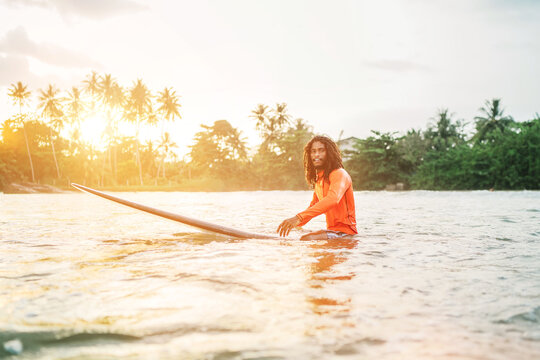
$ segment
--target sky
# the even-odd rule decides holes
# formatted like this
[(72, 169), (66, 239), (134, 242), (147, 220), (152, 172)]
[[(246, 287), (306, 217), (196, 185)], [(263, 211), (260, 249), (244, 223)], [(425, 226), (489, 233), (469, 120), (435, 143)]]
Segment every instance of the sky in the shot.
[[(51, 83), (63, 90), (79, 85), (92, 70), (113, 75), (122, 86), (129, 87), (140, 77), (155, 94), (165, 87), (172, 87), (180, 97), (182, 118), (168, 128), (181, 153), (186, 152), (201, 124), (211, 125), (214, 121), (224, 119), (240, 129), (251, 147), (261, 142), (249, 113), (259, 104), (273, 105), (285, 102), (293, 119), (302, 118), (319, 133), (334, 137), (368, 137), (371, 130), (404, 133), (410, 129), (425, 129), (441, 108), (448, 108), (455, 118), (471, 123), (487, 99), (501, 98), (505, 112), (519, 121), (532, 119), (540, 108), (540, 1), (464, 0), (382, 0), (378, 1), (258, 0), (184, 1), (146, 0), (0, 0), (0, 122), (15, 111), (6, 93), (10, 84), (21, 81), (35, 92)], [(87, 128), (88, 136), (97, 136), (97, 132)]]

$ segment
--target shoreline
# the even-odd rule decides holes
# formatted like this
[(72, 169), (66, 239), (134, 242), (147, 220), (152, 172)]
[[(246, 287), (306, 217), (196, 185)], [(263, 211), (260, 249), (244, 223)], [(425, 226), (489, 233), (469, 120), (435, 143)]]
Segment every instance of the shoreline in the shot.
[[(96, 190), (107, 192), (204, 192), (234, 192), (277, 191), (313, 191), (309, 188), (299, 189), (275, 189), (237, 188), (228, 188), (221, 186), (213, 186), (203, 187), (192, 184), (174, 185), (151, 185), (109, 186), (100, 187), (98, 186), (91, 187)], [(24, 183), (12, 183), (4, 187), (0, 192), (3, 194), (41, 194), (46, 193), (55, 194), (76, 193), (81, 191), (69, 186), (57, 186), (49, 184), (37, 184), (22, 182)], [(538, 190), (520, 189), (482, 189), (444, 190), (410, 189), (400, 190), (383, 189), (379, 190), (355, 190), (355, 192), (384, 192), (395, 193), (415, 191), (446, 192), (470, 192), (474, 191), (501, 192), (539, 191)]]

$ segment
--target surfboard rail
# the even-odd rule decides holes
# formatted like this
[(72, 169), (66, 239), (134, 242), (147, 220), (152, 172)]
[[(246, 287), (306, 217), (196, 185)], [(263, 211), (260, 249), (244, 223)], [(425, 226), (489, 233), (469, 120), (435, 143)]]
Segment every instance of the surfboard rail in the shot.
[(252, 238), (255, 239), (276, 239), (277, 237), (261, 234), (247, 232), (228, 227), (210, 223), (202, 220), (196, 219), (166, 211), (123, 199), (79, 184), (71, 183), (73, 187), (84, 192), (90, 193), (117, 203), (142, 211), (158, 216), (198, 228), (217, 233), (244, 239)]

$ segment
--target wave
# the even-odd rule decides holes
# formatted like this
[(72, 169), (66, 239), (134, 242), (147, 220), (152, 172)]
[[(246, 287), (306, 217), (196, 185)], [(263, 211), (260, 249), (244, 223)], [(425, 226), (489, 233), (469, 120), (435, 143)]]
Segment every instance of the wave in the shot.
[(121, 343), (137, 341), (141, 339), (139, 336), (128, 334), (109, 332), (84, 332), (76, 333), (64, 330), (58, 331), (19, 332), (7, 331), (0, 331), (0, 356), (13, 355), (18, 355), (23, 352), (36, 352), (45, 347), (68, 346), (66, 345), (74, 346), (78, 345), (83, 346), (101, 344)]
[(536, 324), (540, 323), (540, 305), (532, 310), (527, 312), (516, 314), (506, 319), (496, 321), (496, 323), (503, 324)]

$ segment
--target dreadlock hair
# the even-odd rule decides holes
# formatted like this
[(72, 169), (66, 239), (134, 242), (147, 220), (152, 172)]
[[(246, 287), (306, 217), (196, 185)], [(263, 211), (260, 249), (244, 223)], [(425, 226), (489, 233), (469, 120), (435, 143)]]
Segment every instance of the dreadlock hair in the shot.
[(311, 159), (311, 148), (313, 143), (317, 141), (325, 145), (326, 152), (326, 160), (324, 164), (324, 178), (329, 182), (329, 174), (336, 169), (343, 168), (341, 154), (335, 142), (327, 136), (315, 136), (305, 145), (303, 155), (305, 177), (307, 182), (310, 187), (313, 187), (317, 179), (317, 171)]

